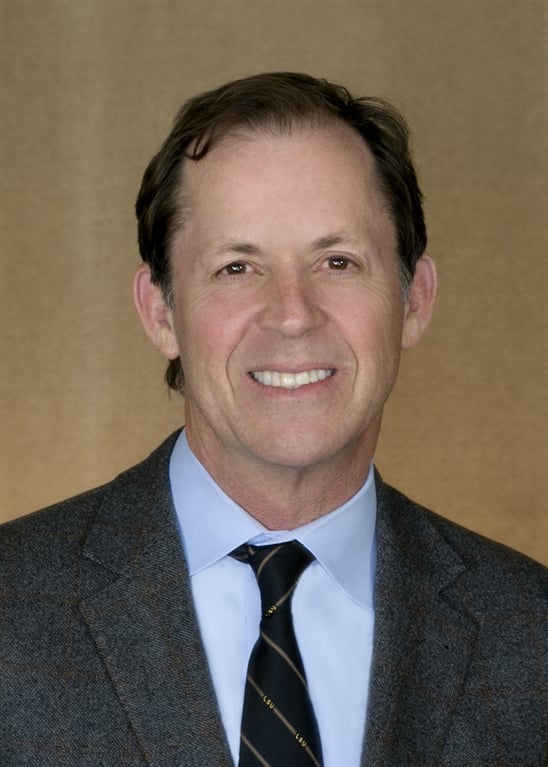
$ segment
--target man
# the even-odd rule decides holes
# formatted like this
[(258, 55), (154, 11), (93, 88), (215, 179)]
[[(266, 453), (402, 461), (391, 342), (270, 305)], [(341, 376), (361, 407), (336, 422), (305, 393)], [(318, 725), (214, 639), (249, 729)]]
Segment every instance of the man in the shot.
[(234, 82), (187, 102), (146, 172), (136, 206), (142, 263), (135, 277), (135, 303), (146, 332), (168, 361), (167, 382), (185, 395), (185, 427), (142, 463), (107, 485), (4, 527), (1, 535), (0, 690), (0, 764), (7, 765), (316, 765), (350, 767), (381, 765), (540, 765), (546, 764), (546, 571), (525, 557), (472, 534), (414, 504), (384, 484), (371, 466), (384, 406), (396, 379), (400, 352), (417, 343), (428, 324), (436, 293), (435, 267), (428, 256), (420, 193), (408, 151), (405, 122), (387, 103), (373, 99), (355, 99), (343, 88), (303, 75), (276, 72)]

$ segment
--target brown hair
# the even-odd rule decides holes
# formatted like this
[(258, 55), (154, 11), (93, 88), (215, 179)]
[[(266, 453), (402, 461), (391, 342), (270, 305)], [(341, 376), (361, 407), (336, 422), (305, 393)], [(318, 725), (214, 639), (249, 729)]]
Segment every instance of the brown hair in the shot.
[[(143, 261), (149, 264), (153, 281), (161, 287), (168, 304), (172, 304), (170, 248), (173, 237), (183, 223), (183, 198), (181, 167), (184, 159), (199, 161), (220, 140), (232, 131), (269, 129), (284, 133), (302, 125), (320, 126), (334, 120), (347, 124), (359, 133), (373, 155), (381, 189), (396, 230), (398, 247), (398, 263), (404, 292), (408, 289), (418, 260), (426, 248), (426, 230), (422, 206), (422, 198), (409, 150), (409, 133), (404, 117), (384, 99), (368, 97), (354, 98), (346, 88), (305, 74), (275, 71), (233, 81), (188, 100), (177, 114), (170, 133), (146, 169), (136, 204), (139, 248)], [(183, 391), (184, 379), (180, 359), (169, 361), (165, 377), (169, 388)]]

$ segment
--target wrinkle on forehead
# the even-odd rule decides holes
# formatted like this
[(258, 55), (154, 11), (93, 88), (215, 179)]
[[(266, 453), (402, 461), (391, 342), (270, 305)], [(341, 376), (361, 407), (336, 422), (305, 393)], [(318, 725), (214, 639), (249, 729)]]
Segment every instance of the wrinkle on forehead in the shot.
[(186, 170), (196, 166), (212, 153), (221, 150), (229, 150), (241, 143), (258, 141), (263, 138), (281, 139), (301, 136), (304, 142), (314, 134), (322, 133), (328, 136), (342, 137), (347, 141), (353, 143), (358, 148), (365, 149), (364, 156), (370, 167), (376, 190), (383, 199), (383, 203), (386, 204), (382, 190), (376, 161), (366, 141), (357, 130), (345, 122), (327, 114), (320, 114), (302, 118), (293, 118), (285, 124), (273, 122), (255, 126), (240, 125), (228, 129), (216, 138), (206, 153), (196, 158), (192, 158), (192, 151), (182, 161), (179, 173), (178, 189), (177, 193), (180, 201), (180, 226), (188, 218), (183, 212), (192, 210), (192, 204), (187, 189)]
[[(213, 155), (225, 154), (228, 159), (241, 144), (250, 143), (270, 138), (275, 143), (279, 140), (291, 138), (305, 142), (314, 135), (323, 134), (327, 140), (334, 138), (343, 139), (346, 144), (353, 144), (362, 156), (367, 171), (363, 175), (370, 178), (369, 190), (380, 211), (387, 216), (395, 230), (393, 215), (385, 195), (382, 190), (381, 180), (377, 167), (376, 160), (362, 136), (351, 126), (328, 115), (320, 115), (321, 119), (294, 119), (285, 126), (272, 123), (255, 127), (241, 126), (228, 130), (218, 138), (205, 155), (197, 159), (186, 157), (181, 164), (177, 189), (177, 212), (172, 229), (169, 245), (170, 256), (174, 253), (177, 241), (183, 229), (191, 218), (196, 207), (196, 201), (193, 187), (197, 179), (193, 171), (202, 171), (201, 164)], [(337, 237), (338, 233), (326, 235), (328, 238)]]

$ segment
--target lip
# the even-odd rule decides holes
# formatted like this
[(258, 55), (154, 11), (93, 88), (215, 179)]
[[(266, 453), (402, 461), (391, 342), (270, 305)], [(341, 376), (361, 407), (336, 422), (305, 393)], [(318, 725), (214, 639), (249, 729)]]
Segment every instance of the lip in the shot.
[(330, 365), (300, 365), (298, 369), (285, 367), (267, 365), (248, 372), (248, 378), (263, 390), (278, 392), (293, 392), (313, 389), (332, 378), (336, 374), (336, 369)]

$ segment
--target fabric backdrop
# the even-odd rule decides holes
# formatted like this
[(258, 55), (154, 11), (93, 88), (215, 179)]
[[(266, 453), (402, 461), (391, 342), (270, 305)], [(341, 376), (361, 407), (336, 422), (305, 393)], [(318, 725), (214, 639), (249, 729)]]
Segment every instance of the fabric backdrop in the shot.
[(431, 252), (440, 272), (440, 295), (433, 325), (419, 348), (405, 355), (400, 381), (387, 411), (376, 462), (385, 478), (424, 504), (470, 527), (548, 562), (547, 469), (548, 314), (547, 234), (548, 194), (548, 4), (543, 0), (336, 0), (0, 0), (0, 195), (0, 427), (0, 516), (5, 520), (98, 484), (147, 454), (166, 433), (181, 422), (181, 401), (167, 395), (162, 384), (163, 362), (144, 337), (131, 304), (130, 281), (138, 260), (132, 207), (144, 167), (166, 133), (174, 113), (185, 98), (231, 78), (271, 69), (303, 70), (344, 83), (357, 93), (386, 96), (402, 109), (412, 125), (414, 152), (426, 200)]

